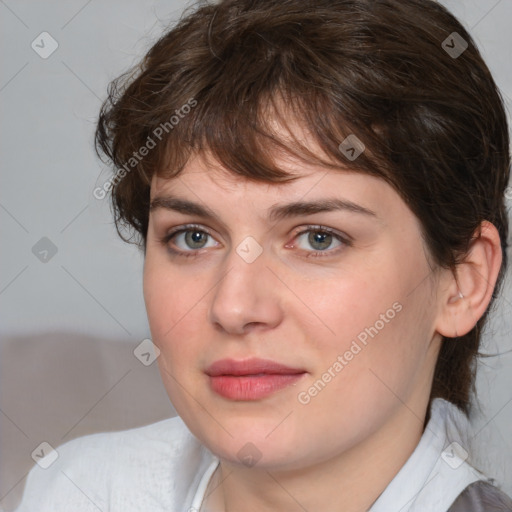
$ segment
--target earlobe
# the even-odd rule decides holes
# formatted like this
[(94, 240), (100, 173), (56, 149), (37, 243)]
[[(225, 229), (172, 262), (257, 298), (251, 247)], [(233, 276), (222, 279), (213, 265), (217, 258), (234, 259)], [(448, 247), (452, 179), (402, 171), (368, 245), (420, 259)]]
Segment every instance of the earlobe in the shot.
[(502, 252), (499, 234), (495, 226), (487, 221), (483, 221), (480, 227), (480, 232), (476, 232), (464, 261), (457, 266), (454, 273), (450, 276), (448, 284), (440, 295), (440, 308), (436, 328), (437, 332), (446, 337), (458, 337), (467, 334), (484, 314), (491, 300), (502, 262)]

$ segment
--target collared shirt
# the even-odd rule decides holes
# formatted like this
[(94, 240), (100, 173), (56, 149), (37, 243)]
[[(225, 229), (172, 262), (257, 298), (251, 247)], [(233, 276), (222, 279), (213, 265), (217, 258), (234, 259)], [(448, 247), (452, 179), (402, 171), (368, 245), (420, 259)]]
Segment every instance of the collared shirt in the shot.
[[(30, 471), (21, 505), (17, 512), (177, 512), (199, 512), (208, 483), (219, 463), (218, 459), (193, 436), (180, 418), (176, 417), (139, 428), (119, 432), (95, 434), (73, 440), (58, 448), (55, 453), (48, 454)], [(371, 512), (447, 512), (460, 494), (473, 482), (493, 482), (470, 465), (470, 448), (466, 435), (469, 430), (467, 419), (453, 404), (441, 399), (432, 401), (430, 419), (416, 448), (404, 465), (370, 509)], [(465, 504), (464, 512), (495, 510), (508, 511), (512, 508), (470, 508)]]

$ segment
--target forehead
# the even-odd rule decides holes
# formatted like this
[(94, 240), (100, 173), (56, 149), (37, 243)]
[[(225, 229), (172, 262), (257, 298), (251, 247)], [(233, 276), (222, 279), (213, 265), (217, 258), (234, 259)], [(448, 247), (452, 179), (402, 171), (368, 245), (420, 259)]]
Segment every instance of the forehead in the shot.
[(336, 192), (349, 192), (349, 185), (355, 193), (357, 189), (368, 190), (372, 186), (388, 187), (384, 180), (356, 171), (348, 169), (333, 169), (317, 164), (308, 163), (292, 157), (278, 158), (275, 161), (278, 168), (286, 172), (292, 179), (286, 182), (276, 182), (264, 181), (240, 175), (235, 172), (229, 170), (220, 163), (209, 156), (201, 155), (194, 155), (189, 160), (178, 175), (169, 177), (162, 175), (153, 175), (151, 185), (151, 197), (167, 192), (187, 192), (191, 194), (198, 194), (202, 191), (213, 192), (248, 197), (254, 194), (277, 195), (314, 194), (316, 190)]
[[(336, 170), (288, 158), (275, 162), (295, 179), (285, 183), (272, 183), (253, 180), (233, 173), (211, 159), (197, 155), (189, 160), (179, 175), (169, 178), (158, 176), (153, 177), (151, 188), (151, 211), (170, 209), (201, 215), (207, 210), (208, 216), (215, 217), (215, 212), (227, 212), (242, 217), (250, 213), (276, 220), (297, 215), (336, 210), (346, 212), (361, 213), (381, 221), (388, 213), (404, 215), (404, 208), (408, 210), (396, 192), (382, 179), (359, 172), (343, 169)], [(176, 209), (176, 200), (202, 206), (202, 210), (189, 205), (180, 204)]]

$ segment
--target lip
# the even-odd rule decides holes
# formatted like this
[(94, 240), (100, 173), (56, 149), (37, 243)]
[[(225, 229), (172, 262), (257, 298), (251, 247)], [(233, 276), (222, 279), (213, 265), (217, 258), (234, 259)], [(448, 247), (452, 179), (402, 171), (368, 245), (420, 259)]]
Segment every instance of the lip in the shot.
[(224, 359), (216, 361), (205, 370), (206, 374), (213, 377), (222, 375), (241, 376), (247, 375), (266, 374), (289, 375), (293, 374), (304, 373), (304, 369), (290, 367), (270, 360), (254, 358), (244, 360)]
[(253, 359), (241, 360), (225, 359), (217, 361), (208, 367), (205, 372), (209, 377), (210, 386), (213, 391), (223, 397), (231, 400), (244, 401), (258, 400), (267, 397), (284, 388), (295, 383), (307, 373), (304, 369), (287, 366), (271, 360), (252, 358)]

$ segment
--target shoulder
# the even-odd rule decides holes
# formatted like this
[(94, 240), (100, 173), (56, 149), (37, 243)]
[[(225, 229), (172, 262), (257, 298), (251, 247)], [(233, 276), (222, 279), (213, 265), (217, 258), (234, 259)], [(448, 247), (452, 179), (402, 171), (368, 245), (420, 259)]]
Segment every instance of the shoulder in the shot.
[(473, 483), (466, 487), (462, 493), (458, 497), (447, 512), (512, 512), (512, 499), (497, 487), (486, 481), (481, 480)]
[(197, 474), (211, 459), (211, 455), (190, 432), (181, 419), (176, 417), (138, 428), (116, 432), (94, 434), (75, 439), (56, 448), (57, 459), (44, 470), (45, 464), (36, 465), (29, 474), (21, 505), (17, 512), (47, 511), (55, 512), (73, 510), (79, 512), (93, 510), (161, 510), (170, 509), (188, 494)]
[(175, 417), (141, 427), (120, 431), (93, 434), (77, 438), (62, 445), (56, 449), (58, 456), (56, 467), (72, 469), (85, 468), (91, 465), (103, 464), (109, 467), (117, 467), (121, 464), (120, 471), (125, 471), (135, 464), (141, 462), (153, 465), (162, 460), (171, 461), (182, 456), (185, 450), (199, 448), (196, 440), (179, 417)]

